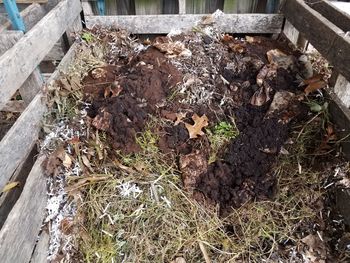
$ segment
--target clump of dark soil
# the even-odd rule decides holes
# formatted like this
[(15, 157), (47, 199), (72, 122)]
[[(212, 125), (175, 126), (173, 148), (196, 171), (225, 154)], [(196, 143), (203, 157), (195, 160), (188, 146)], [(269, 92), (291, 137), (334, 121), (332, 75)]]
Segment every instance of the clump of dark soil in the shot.
[(113, 138), (111, 142), (116, 149), (120, 149), (125, 153), (130, 153), (137, 152), (140, 148), (135, 139), (137, 134), (143, 131), (146, 124), (149, 119), (149, 114), (155, 114), (156, 111), (160, 104), (164, 103), (170, 92), (170, 88), (176, 85), (181, 79), (181, 75), (175, 67), (168, 63), (162, 53), (153, 48), (149, 48), (146, 52), (142, 53), (134, 58), (125, 65), (110, 66), (103, 68), (99, 68), (99, 72), (90, 72), (90, 74), (85, 80), (85, 90), (86, 98), (90, 99), (92, 104), (88, 113), (89, 117), (93, 118), (92, 122), (95, 127), (101, 130), (107, 131)]
[[(135, 55), (129, 53), (125, 56), (108, 57), (112, 65), (93, 70), (84, 81), (86, 99), (92, 103), (88, 113), (93, 126), (110, 134), (113, 147), (127, 154), (139, 152), (140, 148), (135, 139), (137, 135), (145, 130), (151, 116), (162, 120), (152, 132), (157, 133), (159, 138), (158, 145), (162, 153), (172, 153), (178, 160), (185, 188), (193, 193), (194, 198), (213, 204), (219, 204), (222, 213), (252, 200), (263, 200), (272, 198), (275, 192), (275, 177), (271, 168), (285, 142), (288, 138), (290, 123), (303, 116), (303, 108), (298, 100), (292, 99), (293, 108), (287, 103), (272, 112), (270, 106), (277, 92), (288, 91), (290, 97), (295, 97), (300, 93), (296, 81), (299, 66), (292, 52), (275, 41), (258, 37), (253, 41), (238, 40), (228, 36), (223, 39), (194, 38), (194, 34), (176, 36), (173, 40), (169, 38), (157, 38), (153, 43), (154, 47), (149, 47)], [(209, 129), (222, 121), (231, 122), (232, 117), (240, 134), (220, 150), (217, 160), (213, 163), (199, 166), (209, 159), (211, 145), (206, 135), (191, 139), (186, 124), (195, 125), (191, 117), (195, 114), (208, 117)], [(277, 48), (276, 58), (268, 58), (266, 53)], [(190, 50), (192, 57), (181, 57), (180, 53)], [(179, 114), (183, 115), (181, 120), (177, 122)], [(175, 39), (185, 44), (174, 43)], [(282, 56), (279, 50), (283, 50)]]

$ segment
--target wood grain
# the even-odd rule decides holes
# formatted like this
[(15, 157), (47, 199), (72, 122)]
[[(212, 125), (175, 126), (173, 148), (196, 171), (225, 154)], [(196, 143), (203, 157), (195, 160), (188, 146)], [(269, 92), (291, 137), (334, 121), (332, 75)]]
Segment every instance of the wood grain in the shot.
[[(65, 31), (68, 26), (72, 24), (74, 20), (81, 11), (80, 0), (63, 0), (54, 8), (17, 42), (13, 47), (0, 57), (0, 68), (2, 69), (0, 72), (0, 108), (5, 106), (6, 102), (10, 99), (15, 92), (25, 81), (56, 43)], [(48, 25), (50, 25), (49, 31), (48, 29)]]
[[(33, 72), (27, 79), (19, 89), (20, 94), (25, 104), (28, 105), (40, 90), (42, 86), (43, 82), (43, 80), (38, 69), (35, 69)], [(1, 33), (0, 36), (0, 56), (13, 46), (22, 36), (23, 38), (23, 32), (19, 31), (9, 31), (11, 32)], [(5, 106), (6, 107), (1, 110), (3, 110), (9, 107), (9, 102), (7, 102)]]
[[(90, 16), (86, 17), (86, 22), (88, 29), (96, 25), (120, 27), (124, 28), (135, 34), (164, 34), (168, 33), (173, 29), (190, 29), (200, 21), (203, 15), (140, 15), (136, 16)], [(273, 15), (267, 14), (223, 14), (217, 22), (217, 26), (223, 31), (229, 33), (280, 33), (283, 22), (283, 16), (274, 14)]]
[(23, 262), (29, 262), (32, 254), (43, 219), (45, 214), (46, 201), (46, 179), (43, 171), (42, 164), (46, 157), (40, 156), (34, 165), (28, 177), (22, 193), (7, 218), (0, 232), (0, 262), (4, 263)]
[(307, 5), (301, 0), (285, 0), (281, 9), (283, 13), (288, 20), (325, 58), (345, 77), (350, 81), (350, 38), (345, 36), (345, 32), (332, 23), (316, 11)]
[[(16, 3), (21, 4), (25, 4), (38, 3), (43, 4), (48, 2), (48, 0), (16, 0)], [(0, 1), (0, 3), (2, 3), (5, 1), (1, 0)]]
[(345, 32), (350, 31), (350, 15), (335, 6), (331, 3), (327, 1), (321, 0), (307, 0), (306, 3), (312, 8), (318, 12), (334, 24)]

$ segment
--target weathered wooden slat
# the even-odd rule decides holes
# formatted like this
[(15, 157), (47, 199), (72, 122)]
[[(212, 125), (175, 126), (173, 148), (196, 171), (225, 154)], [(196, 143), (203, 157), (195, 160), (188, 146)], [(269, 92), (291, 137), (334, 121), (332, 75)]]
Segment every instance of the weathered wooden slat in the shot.
[[(33, 72), (27, 79), (19, 89), (22, 98), (27, 106), (39, 91), (43, 83), (43, 80), (38, 69), (35, 69)], [(23, 32), (19, 31), (11, 31), (8, 33), (0, 33), (0, 56), (4, 53), (10, 48), (23, 36)], [(4, 106), (8, 106), (8, 103)]]
[[(0, 143), (0, 190), (5, 186), (9, 179), (15, 171), (23, 162), (37, 140), (41, 124), (42, 117), (46, 110), (44, 98), (42, 93), (38, 93), (32, 101), (5, 136)], [(75, 55), (77, 44), (74, 44), (64, 57), (55, 71), (47, 82), (49, 84), (58, 78), (60, 72), (66, 70)]]
[(346, 78), (350, 81), (350, 38), (346, 37), (344, 31), (340, 29), (316, 11), (307, 5), (301, 0), (285, 0), (281, 9), (285, 16), (302, 35)]
[(49, 234), (45, 231), (44, 231), (40, 234), (38, 242), (33, 253), (33, 255), (30, 261), (32, 263), (46, 263), (49, 261), (47, 260), (48, 254), (48, 249), (50, 238)]
[[(200, 21), (203, 15), (145, 15), (143, 16), (92, 16), (86, 17), (86, 21), (87, 27), (91, 28), (95, 25), (112, 26), (121, 27), (126, 29), (135, 34), (164, 34), (168, 33), (173, 29), (191, 29), (196, 23)], [(274, 14), (273, 15), (259, 14), (223, 14), (217, 21), (217, 26), (225, 32), (230, 33), (280, 33), (283, 22), (283, 16)]]
[(69, 25), (71, 25), (81, 10), (80, 0), (63, 0), (42, 19), (37, 24), (37, 25), (28, 32), (9, 50), (2, 56), (0, 58), (0, 108), (3, 107), (15, 92), (25, 81), (52, 48), (59, 39)]
[(43, 101), (42, 95), (38, 94), (32, 101), (0, 142), (0, 190), (4, 187), (17, 168), (21, 165), (35, 143), (38, 136), (41, 124), (41, 120), (46, 108)]
[[(48, 0), (16, 0), (16, 3), (21, 4), (25, 4), (38, 3), (43, 4), (48, 2)], [(2, 3), (5, 1), (1, 0), (0, 1), (0, 3)]]
[[(45, 12), (44, 8), (40, 5), (36, 3), (34, 3), (29, 6), (22, 11), (20, 12), (21, 18), (22, 16), (27, 31), (31, 29), (37, 22), (45, 16)], [(0, 32), (5, 30), (7, 29), (11, 29), (11, 22), (9, 21), (4, 24), (0, 26)]]
[(11, 182), (19, 182), (19, 185), (11, 190), (0, 195), (0, 229), (1, 229), (7, 218), (14, 205), (17, 201), (22, 192), (27, 178), (36, 160), (36, 157), (38, 153), (36, 146), (34, 146), (32, 150), (28, 154), (25, 158), (25, 160), (18, 168), (10, 179)]
[(26, 106), (27, 106), (23, 100), (10, 100), (12, 101), (8, 101), (4, 108), (1, 110), (8, 112), (22, 112), (24, 111)]
[(350, 15), (335, 6), (331, 3), (327, 1), (323, 0), (307, 0), (306, 3), (311, 7), (333, 23), (338, 27), (344, 31), (350, 31)]
[(42, 166), (45, 156), (40, 156), (34, 165), (26, 181), (23, 191), (21, 195), (8, 216), (0, 232), (0, 262), (4, 263), (23, 262), (29, 262), (45, 213), (46, 201), (46, 181)]
[(179, 0), (179, 14), (186, 14), (186, 0)]

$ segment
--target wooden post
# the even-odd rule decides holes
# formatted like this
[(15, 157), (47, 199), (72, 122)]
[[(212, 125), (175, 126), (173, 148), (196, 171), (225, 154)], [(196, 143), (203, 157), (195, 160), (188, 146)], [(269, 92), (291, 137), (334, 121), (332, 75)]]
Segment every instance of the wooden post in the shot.
[[(29, 104), (41, 88), (43, 84), (43, 80), (38, 69), (35, 69), (34, 71), (27, 79), (19, 89), (20, 94), (25, 104), (26, 105), (30, 105)], [(0, 56), (4, 53), (10, 48), (23, 36), (23, 32), (19, 31), (11, 31), (8, 33), (4, 33), (0, 34)], [(7, 109), (12, 111), (12, 109), (7, 107)]]
[(334, 87), (334, 91), (335, 93), (344, 104), (348, 109), (350, 106), (350, 82), (346, 80), (347, 79), (343, 76), (339, 74)]
[(179, 14), (186, 14), (186, 0), (179, 0)]

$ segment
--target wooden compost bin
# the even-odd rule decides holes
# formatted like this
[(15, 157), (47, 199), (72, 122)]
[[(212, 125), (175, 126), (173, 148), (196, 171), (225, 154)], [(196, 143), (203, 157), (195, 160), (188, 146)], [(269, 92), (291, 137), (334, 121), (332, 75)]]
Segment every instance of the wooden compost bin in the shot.
[[(72, 45), (54, 72), (45, 83), (37, 67), (48, 55), (65, 32), (69, 37), (72, 32), (81, 30), (83, 23), (89, 28), (95, 25), (122, 27), (135, 34), (167, 34), (173, 29), (188, 29), (203, 15), (158, 15), (136, 16), (85, 16), (85, 22), (81, 20), (81, 4), (79, 0), (62, 0), (24, 34), (14, 31), (7, 31), (0, 34), (0, 40), (7, 45), (8, 50), (0, 56), (0, 110), (13, 110), (14, 104), (24, 110), (0, 143), (0, 190), (10, 182), (16, 181), (19, 176), (23, 176), (23, 171), (27, 171), (23, 185), (23, 190), (14, 197), (4, 193), (0, 196), (0, 209), (3, 222), (0, 231), (0, 263), (12, 262), (46, 262), (46, 254), (49, 237), (45, 231), (40, 232), (47, 202), (45, 172), (42, 167), (45, 157), (39, 153), (35, 161), (27, 162), (34, 157), (30, 155), (38, 139), (43, 117), (47, 109), (45, 99), (45, 87), (59, 78), (62, 71), (67, 69), (75, 54), (76, 44)], [(350, 40), (346, 33), (350, 28), (350, 17), (334, 7), (326, 1), (308, 1), (309, 5), (301, 0), (287, 0), (280, 5), (283, 14), (227, 14), (220, 16), (217, 24), (222, 31), (235, 34), (269, 34), (273, 36), (283, 33), (296, 45), (306, 41), (300, 41), (302, 37), (308, 41), (334, 66), (335, 92), (330, 89), (329, 95), (332, 100), (330, 109), (334, 122), (348, 134), (350, 130), (350, 111), (338, 95), (348, 91), (350, 76)], [(22, 102), (10, 100), (18, 89), (21, 94), (32, 94)], [(343, 150), (349, 156), (350, 148), (346, 143)], [(22, 11), (33, 15), (32, 9)], [(344, 214), (350, 207), (342, 207)], [(348, 193), (344, 192), (343, 197), (348, 198)], [(36, 12), (34, 16), (39, 16)]]

